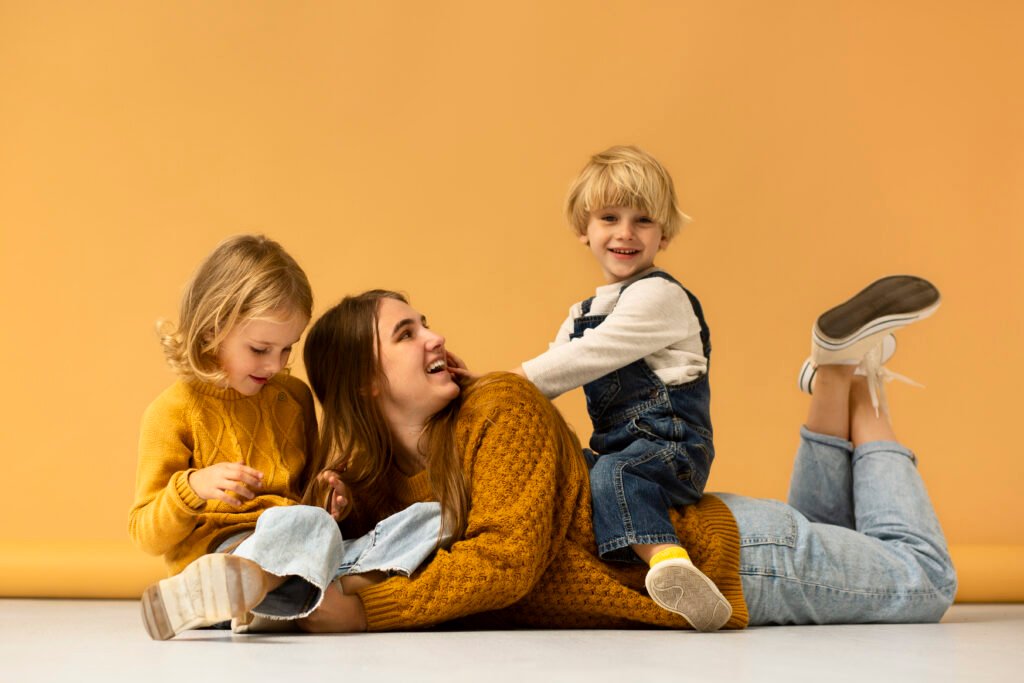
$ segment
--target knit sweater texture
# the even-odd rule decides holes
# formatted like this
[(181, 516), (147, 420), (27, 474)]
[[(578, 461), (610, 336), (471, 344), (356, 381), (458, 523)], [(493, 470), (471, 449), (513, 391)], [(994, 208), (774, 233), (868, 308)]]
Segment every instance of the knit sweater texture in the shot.
[[(316, 422), (311, 392), (301, 380), (285, 375), (276, 375), (255, 396), (246, 396), (228, 388), (219, 388), (206, 383), (178, 381), (162, 393), (145, 411), (141, 428), (135, 497), (129, 518), (129, 533), (136, 546), (149, 553), (163, 555), (170, 573), (176, 574), (198, 557), (215, 549), (222, 541), (235, 534), (253, 529), (260, 514), (269, 507), (299, 503), (307, 481), (316, 441)], [(264, 473), (262, 487), (254, 492), (256, 496), (236, 509), (221, 501), (201, 499), (187, 482), (193, 471), (223, 462), (243, 463)]]
[[(587, 471), (577, 442), (571, 449), (554, 436), (561, 422), (556, 410), (529, 381), (509, 373), (490, 377), (467, 391), (455, 431), (470, 489), (471, 504), (465, 536), (446, 550), (442, 549), (411, 578), (395, 577), (360, 591), (370, 631), (422, 628), (451, 621), (465, 627), (625, 628), (647, 626), (687, 628), (686, 620), (657, 606), (644, 592), (645, 565), (609, 564), (598, 559), (594, 536)], [(699, 503), (670, 512), (675, 529), (696, 565), (713, 580), (734, 608), (727, 628), (743, 628), (749, 620), (739, 576), (739, 536), (734, 517), (722, 501), (708, 494)], [(401, 482), (405, 501), (430, 499), (425, 471)]]

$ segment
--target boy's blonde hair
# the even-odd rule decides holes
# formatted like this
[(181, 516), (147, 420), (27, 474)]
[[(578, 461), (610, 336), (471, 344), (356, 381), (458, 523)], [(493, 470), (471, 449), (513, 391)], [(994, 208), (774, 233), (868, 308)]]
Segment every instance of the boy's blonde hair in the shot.
[(670, 241), (690, 219), (678, 208), (675, 190), (670, 175), (653, 156), (634, 146), (614, 146), (593, 156), (572, 184), (566, 203), (566, 216), (576, 235), (585, 235), (591, 211), (607, 207), (624, 206), (647, 214), (661, 225), (664, 237)]
[(227, 378), (218, 361), (218, 348), (235, 325), (246, 320), (275, 317), (281, 310), (311, 318), (313, 304), (312, 292), (306, 275), (293, 258), (276, 242), (262, 235), (240, 235), (225, 240), (203, 261), (189, 282), (182, 297), (177, 328), (165, 320), (158, 321), (157, 328), (168, 364), (183, 379), (219, 384)]

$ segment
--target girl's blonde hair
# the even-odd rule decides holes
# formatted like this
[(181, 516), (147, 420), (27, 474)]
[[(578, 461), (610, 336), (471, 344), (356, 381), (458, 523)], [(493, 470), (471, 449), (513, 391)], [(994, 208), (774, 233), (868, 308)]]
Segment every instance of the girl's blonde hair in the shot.
[(646, 213), (661, 225), (663, 236), (670, 241), (690, 219), (679, 209), (672, 179), (667, 171), (653, 156), (635, 146), (614, 146), (593, 156), (571, 185), (565, 208), (568, 221), (577, 235), (586, 235), (591, 211), (609, 207), (622, 206)]
[(188, 284), (182, 298), (177, 327), (164, 320), (158, 321), (157, 329), (168, 365), (183, 379), (219, 384), (226, 379), (217, 357), (219, 346), (235, 325), (243, 321), (262, 318), (279, 318), (282, 311), (311, 318), (313, 305), (312, 291), (306, 275), (293, 258), (276, 242), (262, 235), (239, 235), (223, 241), (201, 264)]

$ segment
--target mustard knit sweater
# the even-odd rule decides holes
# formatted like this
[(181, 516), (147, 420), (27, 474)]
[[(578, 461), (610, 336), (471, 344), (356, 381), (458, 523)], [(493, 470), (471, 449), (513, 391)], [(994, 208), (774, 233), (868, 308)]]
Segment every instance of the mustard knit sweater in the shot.
[[(597, 558), (586, 467), (578, 447), (568, 452), (553, 437), (558, 418), (555, 409), (527, 380), (506, 373), (467, 392), (455, 435), (470, 488), (471, 507), (465, 536), (448, 550), (441, 550), (411, 578), (395, 577), (360, 591), (370, 631), (418, 628), (456, 620), (463, 627), (629, 628), (645, 625), (686, 628), (683, 618), (659, 608), (644, 592), (645, 565), (606, 564)], [(678, 535), (698, 567), (715, 582), (735, 610), (726, 628), (743, 628), (749, 619), (739, 577), (739, 536), (734, 517), (722, 501), (707, 495), (698, 504), (670, 513)], [(399, 482), (404, 503), (429, 499), (430, 489), (424, 472)]]
[[(147, 409), (142, 420), (135, 497), (129, 520), (129, 533), (134, 543), (149, 554), (163, 554), (171, 575), (180, 572), (189, 562), (210, 551), (231, 535), (254, 528), (259, 515), (269, 507), (298, 503), (303, 493), (316, 442), (316, 422), (311, 392), (301, 380), (278, 374), (256, 395), (248, 397), (233, 390), (204, 383), (178, 381), (162, 393)], [(203, 501), (188, 484), (189, 473), (219, 462), (243, 463), (264, 473), (263, 485), (252, 500), (245, 501), (238, 510), (218, 500)]]

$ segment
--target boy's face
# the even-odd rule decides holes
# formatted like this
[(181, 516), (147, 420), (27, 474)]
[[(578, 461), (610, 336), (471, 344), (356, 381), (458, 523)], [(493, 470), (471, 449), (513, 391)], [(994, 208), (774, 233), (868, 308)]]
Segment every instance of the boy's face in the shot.
[(621, 282), (652, 266), (657, 253), (667, 245), (668, 241), (663, 235), (662, 225), (646, 214), (628, 207), (616, 206), (591, 211), (586, 233), (580, 236), (580, 241), (589, 246), (609, 283)]

